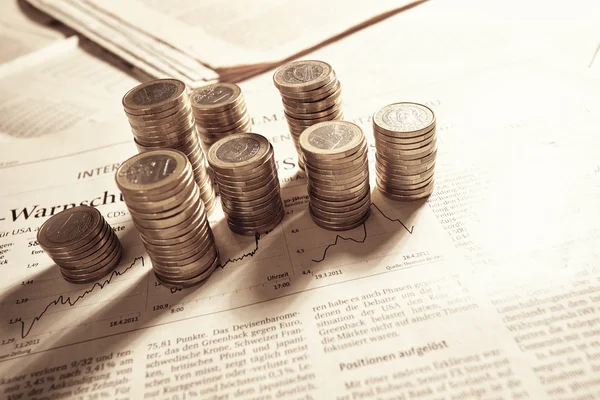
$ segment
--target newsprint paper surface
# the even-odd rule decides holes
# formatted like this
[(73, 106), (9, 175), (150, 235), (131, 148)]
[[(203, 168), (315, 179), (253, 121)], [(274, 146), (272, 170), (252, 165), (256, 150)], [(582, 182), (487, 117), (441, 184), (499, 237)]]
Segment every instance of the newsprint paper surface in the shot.
[[(203, 286), (173, 292), (159, 285), (114, 181), (114, 169), (136, 150), (130, 140), (81, 151), (62, 141), (60, 157), (43, 157), (54, 150), (47, 146), (30, 146), (26, 162), (1, 165), (0, 224), (0, 397), (43, 399), (234, 399), (600, 399), (600, 160), (598, 156), (598, 82), (595, 78), (524, 61), (500, 68), (490, 68), (442, 83), (352, 98), (346, 117), (362, 126), (372, 144), (370, 115), (380, 106), (401, 98), (427, 103), (437, 114), (439, 145), (435, 193), (427, 200), (402, 204), (384, 199), (374, 188), (370, 218), (360, 227), (338, 234), (318, 228), (307, 213), (306, 181), (296, 165), (296, 155), (280, 110), (254, 114), (255, 130), (273, 142), (286, 214), (281, 226), (258, 238), (233, 235), (218, 210), (210, 218), (221, 255), (221, 266)], [(96, 205), (119, 236), (126, 250), (117, 270), (94, 285), (67, 284), (36, 242), (36, 230), (51, 215), (75, 204)], [(109, 120), (89, 125), (91, 136), (115, 131)], [(2, 153), (18, 157), (20, 144), (6, 143)]]

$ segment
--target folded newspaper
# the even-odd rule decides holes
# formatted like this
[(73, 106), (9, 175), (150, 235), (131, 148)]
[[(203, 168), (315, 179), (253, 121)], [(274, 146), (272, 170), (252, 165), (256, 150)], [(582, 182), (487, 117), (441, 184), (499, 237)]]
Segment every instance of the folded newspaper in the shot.
[(180, 0), (173, 2), (150, 0), (132, 0), (128, 1), (110, 0), (26, 0), (31, 4), (114, 53), (151, 76), (179, 78), (192, 88), (219, 80), (238, 81), (257, 74), (283, 61), (297, 56), (335, 39), (385, 18), (419, 3), (424, 0), (386, 0), (374, 2), (355, 0), (339, 0), (324, 2), (317, 0), (301, 1), (206, 1)]

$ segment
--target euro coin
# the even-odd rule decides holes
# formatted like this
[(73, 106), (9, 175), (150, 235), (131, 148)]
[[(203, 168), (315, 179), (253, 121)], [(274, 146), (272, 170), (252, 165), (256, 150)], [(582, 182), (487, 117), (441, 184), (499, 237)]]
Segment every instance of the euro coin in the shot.
[[(200, 283), (199, 276), (207, 278), (218, 254), (218, 250), (207, 219), (205, 203), (201, 188), (192, 177), (193, 173), (192, 165), (184, 153), (171, 149), (149, 150), (132, 157), (121, 164), (115, 175), (117, 185), (121, 191), (135, 226), (150, 257), (157, 279), (166, 286), (180, 288)], [(214, 202), (214, 195), (209, 201)]]
[(122, 245), (113, 230), (96, 208), (87, 206), (80, 206), (67, 209), (53, 216), (43, 224), (37, 234), (37, 241), (47, 254), (57, 265), (62, 276), (71, 283), (87, 283), (95, 281), (107, 275), (118, 265), (122, 254)]

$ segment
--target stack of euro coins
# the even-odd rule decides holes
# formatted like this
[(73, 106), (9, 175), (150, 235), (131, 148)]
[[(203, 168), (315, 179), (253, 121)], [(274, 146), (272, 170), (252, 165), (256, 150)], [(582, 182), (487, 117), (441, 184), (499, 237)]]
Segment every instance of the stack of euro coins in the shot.
[(406, 102), (389, 104), (377, 111), (373, 117), (373, 125), (376, 150), (376, 166), (377, 186), (384, 195), (392, 199), (402, 201), (417, 200), (428, 196), (434, 191), (434, 174), (437, 151), (436, 136), (436, 120), (434, 112), (429, 108), (421, 104)]
[(127, 159), (118, 169), (115, 178), (131, 216), (132, 220), (151, 259), (156, 278), (164, 285), (173, 288), (184, 288), (200, 283), (207, 279), (218, 265), (219, 254), (206, 214), (204, 204), (200, 196), (200, 190), (194, 179), (192, 165), (183, 153), (172, 149), (163, 149), (144, 152)]
[(241, 89), (235, 84), (222, 82), (198, 88), (191, 93), (190, 97), (197, 130), (200, 136), (205, 152), (213, 144), (220, 139), (233, 133), (252, 132), (252, 121), (248, 113)]
[(283, 205), (280, 194), (280, 186), (274, 158), (273, 146), (263, 136), (252, 133), (238, 133), (226, 137), (216, 142), (210, 149), (207, 156), (210, 165), (214, 173), (216, 183), (219, 188), (223, 210), (227, 218), (228, 225), (233, 232), (243, 235), (253, 235), (272, 231), (281, 221), (284, 214)]
[(199, 187), (201, 196), (209, 213), (214, 209), (216, 203), (215, 192), (206, 167), (206, 160), (195, 128), (193, 115), (184, 82), (174, 79), (158, 79), (138, 85), (124, 95), (122, 102), (133, 133), (138, 150), (142, 152), (159, 148), (169, 148), (181, 151), (186, 155), (190, 162), (195, 180)]
[(320, 227), (331, 230), (347, 230), (356, 227), (365, 222), (369, 215), (371, 202), (368, 163), (368, 155), (366, 138), (361, 128), (353, 123), (342, 121), (330, 121), (317, 124), (305, 130), (300, 137), (300, 145), (305, 158), (305, 170), (308, 183), (309, 209), (314, 222)]
[(87, 283), (95, 281), (105, 276), (113, 270), (120, 262), (123, 250), (120, 242), (113, 230), (96, 208), (87, 206), (80, 206), (67, 209), (53, 216), (43, 224), (37, 234), (37, 241), (44, 250), (59, 267), (60, 272), (64, 279), (72, 283)]
[(285, 114), (289, 129), (299, 156), (299, 166), (304, 169), (304, 161), (299, 143), (299, 137), (305, 129), (317, 123), (343, 119), (341, 92), (341, 86), (332, 67), (325, 62), (312, 60), (304, 60), (289, 63), (282, 66), (274, 73), (273, 80), (281, 95)]

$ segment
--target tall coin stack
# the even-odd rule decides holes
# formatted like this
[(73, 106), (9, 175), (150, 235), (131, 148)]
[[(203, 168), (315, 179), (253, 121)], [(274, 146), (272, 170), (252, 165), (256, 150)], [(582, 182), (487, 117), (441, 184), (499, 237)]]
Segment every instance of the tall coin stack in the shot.
[(120, 242), (113, 230), (96, 208), (87, 206), (80, 206), (67, 209), (53, 216), (43, 224), (37, 234), (37, 241), (44, 250), (58, 266), (64, 279), (72, 283), (87, 283), (100, 279), (112, 271), (120, 262), (123, 250)]
[(159, 148), (169, 148), (181, 151), (187, 156), (191, 164), (194, 177), (200, 189), (200, 195), (205, 204), (208, 214), (212, 211), (216, 203), (214, 188), (206, 167), (206, 161), (194, 124), (194, 120), (184, 82), (174, 79), (158, 79), (138, 85), (124, 95), (122, 102), (133, 133), (138, 150), (142, 152)]
[(196, 127), (202, 141), (205, 151), (208, 151), (211, 145), (220, 139), (233, 133), (252, 132), (252, 121), (247, 111), (246, 105), (240, 88), (236, 84), (222, 82), (198, 88), (193, 91), (190, 96), (191, 100), (191, 104), (196, 123)]
[(216, 183), (219, 187), (223, 209), (227, 217), (227, 222), (231, 230), (241, 235), (253, 235), (270, 231), (276, 227), (282, 220), (284, 213), (280, 192), (279, 180), (274, 160), (274, 152), (272, 146), (267, 139), (260, 135), (251, 133), (238, 133), (224, 138), (215, 143), (210, 149), (207, 156), (210, 165), (214, 172)]
[(406, 102), (389, 104), (377, 111), (373, 117), (373, 125), (376, 148), (376, 165), (377, 185), (380, 191), (389, 198), (396, 200), (417, 200), (428, 196), (434, 191), (434, 171), (437, 152), (436, 135), (436, 119), (432, 110), (421, 104)]
[(321, 227), (330, 230), (347, 230), (358, 226), (368, 219), (371, 203), (368, 164), (367, 142), (364, 134), (360, 127), (352, 123), (341, 121), (331, 121), (317, 124), (305, 130), (300, 137), (300, 145), (305, 158), (305, 170), (308, 182), (309, 207), (314, 222)]
[(299, 142), (299, 137), (305, 129), (317, 123), (334, 120), (343, 120), (343, 113), (341, 107), (341, 86), (332, 67), (323, 61), (304, 60), (289, 63), (282, 66), (274, 73), (273, 80), (281, 95), (286, 119), (299, 156), (299, 166), (304, 169), (304, 162)]
[(121, 191), (134, 223), (140, 234), (141, 239), (152, 261), (154, 271), (158, 280), (168, 287), (182, 288), (197, 284), (208, 278), (218, 265), (218, 250), (206, 216), (205, 207), (200, 195), (201, 191), (195, 182), (192, 165), (183, 153), (172, 149), (151, 150), (134, 156), (122, 163), (115, 176), (116, 182)]

